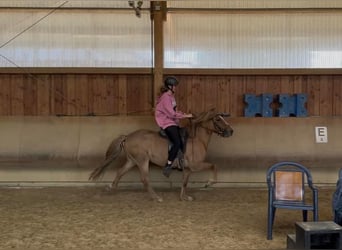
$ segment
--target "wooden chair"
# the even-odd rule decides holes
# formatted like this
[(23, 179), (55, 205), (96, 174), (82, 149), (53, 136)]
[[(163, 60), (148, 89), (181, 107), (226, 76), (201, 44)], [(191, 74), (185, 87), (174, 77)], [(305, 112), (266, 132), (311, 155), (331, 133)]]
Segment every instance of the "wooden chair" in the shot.
[[(307, 168), (300, 164), (295, 162), (280, 162), (273, 165), (269, 168), (267, 173), (268, 195), (268, 216), (267, 237), (268, 241), (272, 239), (272, 232), (276, 210), (277, 208), (301, 210), (303, 215), (303, 221), (307, 221), (307, 211), (313, 211), (313, 221), (318, 221), (318, 190), (313, 186), (311, 174)], [(305, 191), (312, 193), (312, 199), (306, 199)]]

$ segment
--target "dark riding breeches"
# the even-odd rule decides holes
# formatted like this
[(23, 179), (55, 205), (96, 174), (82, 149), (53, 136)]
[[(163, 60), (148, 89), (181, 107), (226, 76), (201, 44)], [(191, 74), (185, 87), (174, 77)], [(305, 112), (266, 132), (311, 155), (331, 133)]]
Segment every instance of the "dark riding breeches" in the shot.
[(182, 150), (180, 151), (184, 152), (184, 146), (181, 138), (180, 129), (178, 126), (170, 126), (164, 129), (165, 132), (172, 144), (172, 146), (168, 153), (168, 160), (172, 162), (174, 161), (177, 156), (179, 150)]

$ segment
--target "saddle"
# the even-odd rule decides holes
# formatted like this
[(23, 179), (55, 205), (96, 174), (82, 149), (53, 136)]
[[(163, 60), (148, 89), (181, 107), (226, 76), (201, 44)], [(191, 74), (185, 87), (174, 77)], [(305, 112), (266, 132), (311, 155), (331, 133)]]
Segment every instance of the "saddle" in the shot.
[[(172, 165), (172, 168), (182, 171), (187, 164), (185, 160), (184, 155), (186, 151), (187, 140), (189, 136), (189, 134), (186, 129), (187, 128), (180, 128), (180, 133), (183, 146), (183, 151), (181, 150), (179, 150), (176, 158)], [(168, 151), (170, 151), (173, 145), (171, 141), (169, 139), (166, 133), (163, 129), (160, 129), (159, 131), (159, 135), (164, 138), (168, 140), (169, 144), (168, 145)]]

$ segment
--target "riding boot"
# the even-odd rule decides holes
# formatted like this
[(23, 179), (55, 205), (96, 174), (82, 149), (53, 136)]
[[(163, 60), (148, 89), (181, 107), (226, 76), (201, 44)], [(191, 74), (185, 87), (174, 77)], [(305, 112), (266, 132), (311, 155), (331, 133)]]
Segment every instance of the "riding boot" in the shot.
[(172, 171), (172, 164), (166, 164), (163, 170), (163, 175), (168, 178), (169, 178), (170, 175)]

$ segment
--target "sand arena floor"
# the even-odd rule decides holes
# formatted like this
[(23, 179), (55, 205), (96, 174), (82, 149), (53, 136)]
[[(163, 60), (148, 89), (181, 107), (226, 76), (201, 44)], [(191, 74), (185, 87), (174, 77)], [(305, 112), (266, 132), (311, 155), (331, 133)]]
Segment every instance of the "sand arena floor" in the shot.
[[(151, 200), (146, 192), (142, 189), (125, 189), (121, 188), (115, 192), (108, 192), (102, 187), (69, 188), (0, 188), (0, 219), (1, 223), (0, 244), (0, 249), (174, 249), (286, 249), (286, 235), (294, 232), (294, 223), (301, 220), (301, 211), (278, 210), (276, 216), (273, 235), (274, 239), (270, 241), (266, 240), (267, 200), (267, 189), (230, 188), (214, 188), (209, 190), (193, 189), (188, 190), (196, 199), (191, 202), (182, 202), (178, 200), (179, 189), (155, 189), (163, 198), (165, 202), (159, 203)], [(333, 188), (319, 188), (319, 212), (320, 220), (332, 220), (331, 203)]]

